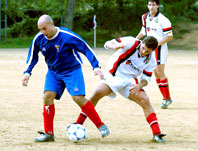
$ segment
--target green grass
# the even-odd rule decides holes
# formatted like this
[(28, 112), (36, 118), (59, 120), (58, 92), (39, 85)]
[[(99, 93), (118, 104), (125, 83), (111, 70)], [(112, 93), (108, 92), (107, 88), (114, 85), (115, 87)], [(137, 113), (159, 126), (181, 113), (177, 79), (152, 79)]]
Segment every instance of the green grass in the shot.
[[(133, 33), (132, 34), (130, 30), (129, 32), (125, 31), (119, 32), (119, 31), (111, 33), (107, 30), (96, 30), (96, 47), (100, 47), (99, 48), (104, 46), (104, 44), (107, 40), (111, 40), (111, 39), (130, 35), (135, 36), (137, 35)], [(2, 40), (0, 44), (0, 48), (29, 48), (33, 38), (35, 37), (33, 36), (26, 37), (28, 36), (24, 37), (12, 38), (7, 38), (7, 39), (6, 43), (2, 38)], [(80, 36), (92, 47), (94, 47), (94, 32), (93, 30), (89, 31), (86, 31), (78, 30), (73, 32), (77, 33)]]
[[(2, 39), (1, 43), (0, 44), (0, 48), (29, 48), (32, 41), (34, 37), (32, 36), (28, 37), (24, 37), (12, 38), (8, 38), (6, 42)], [(98, 30), (96, 34), (96, 46), (99, 47), (103, 47), (105, 42), (108, 40), (112, 39), (113, 37), (109, 34), (107, 30), (104, 30), (100, 31)], [(94, 34), (93, 30), (89, 32), (85, 31), (74, 31), (79, 35), (92, 47), (94, 47)]]
[(34, 38), (32, 37), (20, 37), (18, 38), (8, 38), (6, 42), (2, 39), (2, 40), (0, 44), (0, 48), (29, 48), (32, 40)]
[[(103, 47), (105, 42), (114, 38), (126, 36), (128, 36), (130, 35), (135, 37), (137, 33), (130, 31), (126, 31), (110, 33), (109, 32), (108, 30), (97, 30), (96, 33), (97, 34), (96, 39), (96, 47), (99, 48)], [(6, 42), (5, 42), (3, 38), (0, 44), (0, 48), (29, 48), (34, 37), (35, 36), (28, 36), (30, 37), (25, 36), (27, 37), (9, 38), (8, 38)], [(91, 31), (73, 31), (82, 37), (93, 49), (94, 45), (94, 32), (93, 30)], [(170, 50), (171, 49), (179, 49), (188, 50), (192, 50), (192, 48), (186, 46), (180, 45), (171, 45), (171, 43), (168, 44)], [(174, 39), (178, 39), (180, 37), (176, 36), (177, 34), (174, 37)], [(186, 33), (186, 31), (184, 30), (182, 30), (179, 32)], [(180, 35), (179, 33), (178, 35)]]

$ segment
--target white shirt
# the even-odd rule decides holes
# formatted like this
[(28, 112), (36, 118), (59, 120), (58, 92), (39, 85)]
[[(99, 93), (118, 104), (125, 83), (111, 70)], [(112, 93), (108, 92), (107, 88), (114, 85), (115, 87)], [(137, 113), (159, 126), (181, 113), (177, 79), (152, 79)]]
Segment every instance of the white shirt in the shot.
[(145, 21), (145, 17), (147, 13), (142, 16), (142, 26), (141, 33), (144, 35), (150, 36), (154, 36), (158, 41), (158, 42), (162, 40), (163, 39), (168, 36), (172, 36), (173, 35), (172, 30), (171, 21), (170, 23), (169, 19), (162, 14), (158, 12), (155, 17), (154, 16), (151, 20), (150, 18), (150, 14), (149, 12), (146, 18), (146, 20)]
[[(107, 68), (109, 72), (110, 73), (114, 76), (116, 76), (126, 78), (136, 78), (141, 75), (141, 80), (145, 79), (146, 80), (149, 82), (150, 82), (152, 73), (156, 67), (157, 65), (155, 58), (155, 54), (153, 52), (149, 55), (144, 57), (140, 56), (138, 48), (140, 47), (140, 45), (141, 41), (134, 38), (135, 37), (127, 36), (129, 37), (124, 37), (111, 40), (115, 43), (119, 43), (122, 42), (125, 48), (117, 50), (110, 59), (107, 65)], [(107, 41), (105, 44), (106, 45)]]

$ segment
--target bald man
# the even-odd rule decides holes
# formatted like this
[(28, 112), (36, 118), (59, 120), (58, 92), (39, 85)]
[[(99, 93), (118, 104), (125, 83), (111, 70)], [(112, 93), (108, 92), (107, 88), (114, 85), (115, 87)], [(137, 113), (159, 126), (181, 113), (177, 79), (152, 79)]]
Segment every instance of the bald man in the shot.
[(54, 135), (53, 122), (55, 114), (55, 108), (54, 101), (55, 99), (59, 100), (61, 97), (65, 89), (66, 88), (72, 98), (78, 105), (82, 110), (82, 112), (86, 114), (99, 130), (102, 137), (109, 135), (109, 130), (107, 126), (102, 122), (99, 116), (91, 102), (85, 98), (85, 86), (84, 79), (81, 66), (82, 62), (79, 52), (85, 55), (89, 61), (92, 67), (94, 74), (99, 76), (101, 80), (104, 76), (100, 69), (101, 68), (99, 62), (90, 46), (79, 36), (75, 33), (68, 29), (63, 27), (56, 27), (52, 19), (49, 15), (42, 15), (39, 19), (37, 25), (40, 31), (34, 38), (31, 44), (28, 55), (26, 63), (27, 65), (23, 75), (22, 82), (22, 86), (27, 86), (30, 78), (32, 70), (38, 61), (38, 54), (40, 51), (43, 55), (48, 68), (47, 72), (44, 86), (43, 103), (44, 132), (37, 132), (41, 135), (33, 140), (37, 142), (41, 142), (54, 141)]

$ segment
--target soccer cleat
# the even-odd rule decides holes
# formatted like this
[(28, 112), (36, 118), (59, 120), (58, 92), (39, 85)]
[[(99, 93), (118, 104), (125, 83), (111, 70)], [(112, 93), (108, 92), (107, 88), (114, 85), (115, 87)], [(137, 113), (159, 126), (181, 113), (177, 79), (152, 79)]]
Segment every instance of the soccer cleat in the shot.
[(35, 138), (34, 141), (37, 142), (53, 142), (54, 140), (54, 135), (50, 135), (40, 131), (37, 132), (41, 135), (40, 136)]
[(161, 106), (160, 106), (162, 109), (166, 109), (172, 102), (172, 100), (170, 99), (168, 100), (163, 100)]
[(158, 135), (154, 135), (153, 137), (153, 141), (157, 143), (165, 143), (166, 141), (161, 137), (167, 136), (164, 134), (160, 134)]
[(109, 135), (110, 133), (109, 129), (105, 124), (103, 125), (99, 128), (98, 128), (100, 132), (102, 137), (105, 137)]

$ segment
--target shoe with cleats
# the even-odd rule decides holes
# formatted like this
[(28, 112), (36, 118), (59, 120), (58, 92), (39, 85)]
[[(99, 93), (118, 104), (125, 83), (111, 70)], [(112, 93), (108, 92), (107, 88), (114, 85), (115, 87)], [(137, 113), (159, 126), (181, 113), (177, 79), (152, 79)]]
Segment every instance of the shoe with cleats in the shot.
[(168, 100), (163, 100), (161, 106), (159, 106), (163, 109), (167, 109), (168, 107), (172, 102), (172, 100), (170, 99)]
[(41, 135), (40, 136), (35, 138), (34, 141), (37, 142), (53, 142), (54, 140), (54, 135), (50, 135), (40, 131), (37, 132)]
[(100, 132), (102, 137), (105, 137), (109, 135), (110, 133), (109, 129), (105, 124), (103, 125), (99, 128), (98, 128)]
[(158, 135), (154, 135), (153, 137), (153, 141), (157, 143), (165, 143), (166, 141), (161, 137), (167, 136), (164, 134), (160, 134)]

